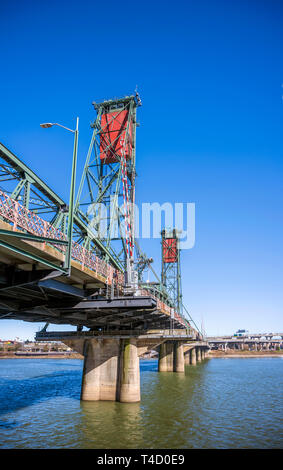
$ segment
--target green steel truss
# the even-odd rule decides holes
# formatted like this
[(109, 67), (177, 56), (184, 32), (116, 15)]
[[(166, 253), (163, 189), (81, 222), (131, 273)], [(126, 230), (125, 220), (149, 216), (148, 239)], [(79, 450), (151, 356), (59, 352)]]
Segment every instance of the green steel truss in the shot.
[[(0, 190), (40, 217), (52, 224), (66, 235), (67, 234), (68, 214), (68, 204), (59, 196), (40, 178), (19, 158), (0, 142)], [(121, 267), (116, 258), (99, 239), (95, 238), (88, 225), (88, 221), (84, 220), (75, 212), (74, 215), (73, 238), (77, 243), (83, 244), (87, 240), (89, 248), (95, 252), (97, 256), (103, 259), (107, 258), (109, 262), (117, 268)], [(34, 237), (39, 241), (49, 241), (43, 237)], [(9, 235), (14, 237), (17, 235), (9, 233)], [(68, 271), (62, 268), (63, 273)], [(49, 240), (50, 243), (55, 241)]]
[[(125, 216), (123, 209), (122, 170), (119, 158), (114, 163), (103, 164), (100, 158), (101, 117), (103, 113), (117, 111), (128, 110), (128, 121), (125, 135), (129, 136), (129, 125), (131, 125), (131, 155), (126, 164), (127, 170), (128, 196), (130, 204), (135, 203), (136, 151), (136, 110), (141, 104), (138, 94), (119, 99), (106, 101), (94, 105), (97, 115), (92, 127), (92, 135), (77, 195), (74, 211), (73, 240), (122, 271), (127, 270), (127, 253), (123, 227)], [(0, 190), (40, 217), (47, 221), (67, 235), (68, 219), (68, 204), (59, 196), (20, 159), (0, 142)], [(131, 226), (133, 242), (136, 248), (137, 265), (136, 267), (140, 288), (145, 288), (173, 308), (181, 315), (184, 309), (186, 318), (194, 323), (187, 310), (182, 303), (180, 260), (180, 252), (178, 248), (178, 258), (176, 263), (165, 263), (162, 259), (162, 272), (160, 280), (151, 266), (152, 260), (143, 253), (134, 237), (134, 216), (131, 210)], [(9, 243), (2, 240), (1, 245), (8, 249), (29, 256), (33, 261), (42, 263), (52, 270), (67, 274), (67, 270), (29, 253), (25, 253)], [(142, 281), (143, 271), (147, 266), (152, 270), (156, 278), (156, 282), (147, 284)], [(37, 237), (26, 232), (21, 238), (50, 243), (55, 243), (47, 237)], [(108, 209), (106, 216), (95, 210), (102, 202)], [(12, 232), (1, 230), (3, 236), (10, 236), (10, 240), (19, 236), (17, 232)], [(106, 228), (105, 236), (97, 236), (103, 221)], [(118, 205), (116, 223), (111, 216), (111, 206), (115, 209)], [(56, 240), (57, 244), (67, 244), (67, 242)], [(165, 236), (164, 230), (161, 238)]]
[(24, 206), (40, 216), (44, 215), (45, 219), (50, 221), (55, 225), (59, 227), (67, 213), (67, 204), (42, 180), (22, 161), (0, 142), (0, 189), (8, 194), (12, 198), (19, 201)]
[[(115, 260), (115, 264), (122, 270), (127, 270), (127, 250), (125, 234), (125, 218), (124, 197), (128, 198), (130, 210), (130, 227), (132, 239), (134, 245), (134, 218), (132, 205), (135, 201), (136, 129), (136, 108), (141, 105), (138, 95), (114, 100), (110, 100), (99, 103), (93, 103), (96, 113), (96, 118), (92, 126), (92, 135), (78, 191), (75, 207), (75, 213), (80, 221), (90, 227), (95, 237), (99, 239), (103, 247), (107, 261)], [(123, 169), (121, 155), (116, 152), (114, 162), (105, 163), (101, 158), (101, 136), (106, 131), (102, 124), (102, 116), (113, 114), (118, 117), (126, 110), (128, 118), (124, 123), (125, 140), (126, 144), (131, 140), (130, 150), (131, 154), (126, 163), (128, 194), (123, 193)], [(91, 238), (91, 237), (86, 237), (84, 242), (87, 249)], [(111, 140), (107, 149), (116, 147)], [(119, 139), (119, 135), (114, 138)]]
[[(170, 297), (176, 311), (181, 315), (183, 311), (182, 296), (181, 276), (180, 259), (180, 249), (178, 235), (176, 230), (168, 231), (164, 229), (161, 233), (162, 239), (162, 261), (161, 280), (162, 284)], [(166, 257), (168, 248), (166, 250), (166, 239), (171, 239), (172, 238), (176, 240), (176, 256), (175, 260), (170, 262), (166, 261)]]

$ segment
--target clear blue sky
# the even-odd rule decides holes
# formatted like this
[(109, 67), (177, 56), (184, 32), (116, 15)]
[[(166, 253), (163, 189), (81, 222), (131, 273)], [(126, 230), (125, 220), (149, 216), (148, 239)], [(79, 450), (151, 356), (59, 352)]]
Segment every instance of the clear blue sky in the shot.
[[(283, 40), (282, 24), (283, 6), (282, 1), (240, 0), (154, 1), (132, 2), (52, 1), (45, 2), (23, 1), (1, 2), (1, 37), (0, 140), (44, 178), (54, 190), (67, 199), (71, 164), (72, 136), (57, 128), (47, 131), (40, 130), (39, 123), (46, 121), (60, 122), (74, 128), (76, 115), (80, 117), (79, 158), (78, 175), (81, 170), (90, 139), (90, 123), (95, 116), (90, 102), (132, 93), (137, 84), (144, 104), (139, 110), (140, 127), (137, 133), (137, 197), (140, 202), (196, 202), (196, 243), (194, 249), (182, 252), (183, 293), (185, 302), (197, 324), (203, 323), (208, 334), (232, 333), (240, 327), (250, 331), (283, 330), (282, 247), (282, 210), (283, 64), (282, 60)], [(3, 320), (0, 324), (0, 338), (32, 337), (39, 325)], [(154, 257), (156, 270), (160, 270), (160, 241), (156, 240), (144, 244), (145, 251)]]

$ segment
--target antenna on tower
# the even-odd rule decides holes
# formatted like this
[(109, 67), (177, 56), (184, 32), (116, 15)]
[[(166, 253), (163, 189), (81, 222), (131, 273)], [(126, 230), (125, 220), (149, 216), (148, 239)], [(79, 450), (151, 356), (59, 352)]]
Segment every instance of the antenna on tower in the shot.
[(138, 85), (136, 85), (135, 92), (135, 97), (137, 105), (138, 106), (142, 106), (142, 102), (140, 98), (140, 96), (137, 90), (138, 90)]

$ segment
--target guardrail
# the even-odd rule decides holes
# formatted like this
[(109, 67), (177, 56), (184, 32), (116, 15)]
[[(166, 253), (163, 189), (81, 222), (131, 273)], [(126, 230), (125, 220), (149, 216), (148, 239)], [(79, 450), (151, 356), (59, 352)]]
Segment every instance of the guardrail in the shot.
[[(40, 237), (46, 237), (55, 240), (60, 240), (67, 241), (66, 235), (60, 230), (31, 211), (15, 200), (10, 197), (0, 189), (0, 215), (12, 225), (12, 230), (15, 231), (19, 229)], [(72, 245), (72, 258), (81, 264), (82, 270), (86, 267), (93, 271), (97, 274), (105, 278), (105, 282), (109, 285), (114, 281), (118, 286), (122, 286), (124, 281), (124, 277), (122, 273), (107, 263), (96, 256), (93, 251), (91, 251), (83, 247), (73, 240)], [(67, 247), (60, 245), (53, 244), (51, 245), (64, 254)]]
[(187, 329), (193, 330), (190, 325), (188, 321), (176, 312), (174, 309), (163, 302), (157, 297), (155, 296), (149, 291), (145, 289), (140, 289), (141, 295), (149, 295), (154, 298), (157, 302), (157, 308), (166, 314), (171, 316), (177, 320)]

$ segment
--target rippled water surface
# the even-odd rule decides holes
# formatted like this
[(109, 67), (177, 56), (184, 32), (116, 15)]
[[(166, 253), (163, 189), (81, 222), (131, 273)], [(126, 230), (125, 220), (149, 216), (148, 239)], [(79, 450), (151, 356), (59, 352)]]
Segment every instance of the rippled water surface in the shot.
[(227, 358), (207, 360), (195, 367), (187, 367), (185, 375), (174, 373), (158, 373), (156, 360), (141, 360), (141, 403), (131, 404), (104, 402), (80, 402), (80, 391), (83, 361), (56, 359), (8, 359), (0, 361), (0, 448), (7, 448), (212, 448), (283, 448), (283, 426), (282, 422), (283, 408), (283, 358)]

